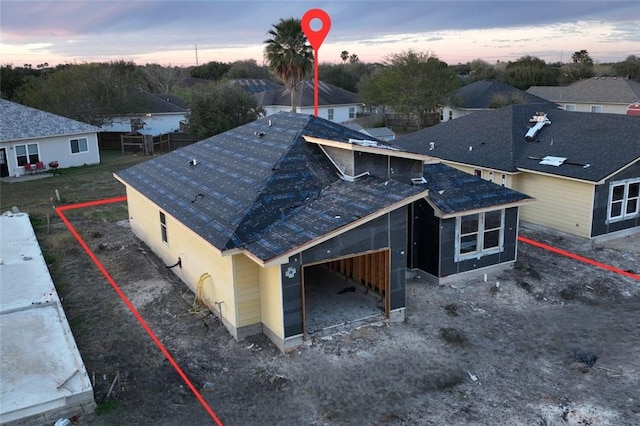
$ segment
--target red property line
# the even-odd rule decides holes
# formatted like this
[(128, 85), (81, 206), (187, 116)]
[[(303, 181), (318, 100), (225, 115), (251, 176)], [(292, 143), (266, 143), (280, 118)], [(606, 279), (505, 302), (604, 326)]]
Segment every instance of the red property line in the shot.
[(518, 240), (524, 243), (553, 252), (554, 253), (585, 263), (622, 275), (633, 279), (640, 280), (640, 275), (629, 272), (588, 258), (583, 257), (567, 251), (560, 249), (520, 236), (518, 236)]
[(68, 210), (126, 201), (126, 196), (56, 207), (56, 212), (72, 234), (99, 269), (125, 304), (157, 346), (169, 362), (174, 368), (218, 426), (222, 426), (222, 423), (208, 404), (183, 371), (140, 314), (131, 302), (122, 291), (98, 259), (66, 217), (63, 212)]

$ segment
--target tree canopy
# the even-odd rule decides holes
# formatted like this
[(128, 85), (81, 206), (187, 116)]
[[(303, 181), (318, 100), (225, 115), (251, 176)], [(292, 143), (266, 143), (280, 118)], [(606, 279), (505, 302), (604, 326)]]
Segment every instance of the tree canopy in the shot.
[(365, 81), (360, 87), (362, 89), (361, 96), (366, 103), (384, 103), (397, 111), (415, 115), (418, 127), (425, 125), (427, 114), (435, 111), (441, 106), (446, 95), (459, 86), (459, 81), (455, 73), (443, 62), (433, 55), (410, 49), (401, 53), (389, 55), (386, 59), (385, 65), (380, 72)]
[(207, 89), (200, 89), (189, 92), (187, 100), (190, 108), (189, 123), (189, 131), (194, 140), (201, 140), (253, 121), (260, 117), (264, 112), (254, 97), (239, 87), (226, 83), (211, 84)]
[(90, 63), (78, 65), (70, 65), (61, 67), (54, 72), (43, 74), (37, 77), (28, 76), (16, 95), (17, 100), (23, 104), (70, 118), (99, 126), (104, 123), (104, 115), (113, 114), (129, 113), (136, 109), (136, 104), (140, 99), (134, 94), (143, 83), (134, 64), (130, 62), (119, 61), (108, 63)]
[(296, 112), (296, 107), (295, 102), (297, 89), (300, 83), (312, 69), (313, 63), (313, 52), (302, 29), (301, 20), (296, 18), (280, 19), (279, 24), (274, 24), (267, 34), (272, 38), (265, 40), (264, 57), (268, 62), (270, 70), (274, 72), (282, 81), (285, 86), (291, 92), (291, 98), (292, 112)]

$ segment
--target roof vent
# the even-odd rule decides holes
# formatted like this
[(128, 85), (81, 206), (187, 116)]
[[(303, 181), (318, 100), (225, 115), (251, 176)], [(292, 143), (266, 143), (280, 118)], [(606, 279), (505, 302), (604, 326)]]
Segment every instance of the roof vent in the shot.
[(435, 147), (435, 142), (431, 141), (433, 142), (429, 142), (429, 150), (433, 150)]
[(261, 138), (266, 135), (265, 134), (264, 132), (256, 132), (258, 131), (254, 132), (254, 133), (257, 137)]
[(528, 121), (537, 123), (529, 129), (525, 135), (525, 139), (530, 142), (535, 140), (537, 133), (546, 125), (551, 124), (551, 121), (547, 117), (546, 113), (542, 112), (539, 112)]

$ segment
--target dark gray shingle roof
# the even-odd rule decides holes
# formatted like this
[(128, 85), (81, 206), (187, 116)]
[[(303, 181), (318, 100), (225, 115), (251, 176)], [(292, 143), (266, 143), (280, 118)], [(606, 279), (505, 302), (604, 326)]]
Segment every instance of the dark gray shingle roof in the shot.
[(629, 79), (613, 77), (596, 77), (575, 82), (567, 86), (533, 86), (528, 89), (527, 92), (552, 102), (561, 103), (569, 103), (573, 102), (586, 103), (610, 103), (631, 104), (636, 102), (640, 102), (640, 83)]
[[(320, 81), (318, 87), (318, 102), (319, 106), (350, 104), (357, 104), (362, 103), (358, 95), (354, 93), (333, 85)], [(286, 106), (291, 106), (291, 95), (288, 89), (282, 87), (278, 89), (262, 91), (256, 95), (261, 107), (273, 105)], [(314, 105), (314, 84), (312, 80), (304, 80), (300, 85), (296, 106), (309, 107)]]
[(87, 133), (98, 132), (100, 129), (92, 125), (33, 108), (6, 100), (0, 98), (0, 141), (8, 141), (49, 137)]
[[(445, 122), (396, 139), (391, 144), (405, 150), (433, 156), (450, 161), (511, 172), (524, 169), (597, 182), (640, 158), (640, 117), (615, 114), (568, 112), (559, 109), (553, 104), (536, 104), (513, 105), (497, 110), (478, 111), (463, 117)], [(533, 142), (526, 141), (524, 136), (533, 125), (529, 119), (540, 111), (545, 111), (551, 123), (538, 132)], [(540, 159), (547, 156), (566, 157), (568, 162), (558, 167), (540, 164)], [(585, 167), (567, 163), (590, 164)]]
[(533, 200), (529, 196), (461, 171), (441, 163), (439, 164), (424, 164), (423, 169), (423, 176), (426, 181), (425, 185), (429, 190), (429, 198), (438, 209), (444, 214), (457, 214), (473, 210), (483, 209), (517, 203), (527, 200)]
[[(145, 162), (118, 173), (119, 178), (138, 191), (220, 250), (247, 249), (257, 257), (266, 261), (371, 214), (422, 192), (424, 188), (368, 177), (349, 183), (339, 178), (334, 167), (317, 146), (304, 140), (303, 135), (345, 142), (350, 138), (361, 138), (361, 133), (322, 119), (307, 115), (287, 113), (278, 113)], [(196, 166), (188, 165), (195, 158)]]
[(452, 105), (460, 108), (469, 109), (479, 109), (496, 108), (496, 103), (500, 106), (510, 103), (538, 103), (545, 102), (545, 99), (533, 95), (522, 90), (518, 89), (498, 80), (481, 80), (466, 85), (454, 91), (450, 97)]

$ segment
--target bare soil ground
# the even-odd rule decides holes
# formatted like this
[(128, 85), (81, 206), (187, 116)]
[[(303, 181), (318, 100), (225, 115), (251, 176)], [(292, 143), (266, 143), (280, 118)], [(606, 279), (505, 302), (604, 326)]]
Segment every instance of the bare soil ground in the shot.
[[(640, 425), (640, 282), (522, 244), (515, 268), (487, 278), (467, 279), (444, 287), (430, 284), (420, 277), (409, 280), (407, 294), (407, 320), (400, 324), (377, 323), (313, 340), (299, 350), (283, 355), (263, 336), (236, 343), (214, 315), (193, 303), (193, 294), (136, 238), (118, 217), (127, 218), (123, 207), (102, 209), (71, 221), (225, 425), (277, 424), (284, 425), (484, 424), (539, 425)], [(212, 425), (211, 418), (90, 260), (74, 242), (62, 224), (53, 224), (50, 234), (43, 235), (44, 248), (55, 251), (54, 277), (87, 370), (96, 375), (95, 392), (99, 412), (76, 419), (78, 425), (111, 425), (119, 423), (142, 425)], [(523, 235), (602, 261), (625, 270), (640, 271), (640, 246), (637, 235), (599, 244), (556, 233), (525, 229)], [(106, 398), (116, 373), (120, 379)]]
[[(127, 210), (123, 204), (70, 211), (68, 216), (93, 251), (225, 425), (617, 425), (640, 425), (640, 282), (520, 243), (518, 262), (513, 269), (484, 278), (466, 279), (447, 286), (436, 286), (419, 277), (409, 280), (407, 288), (407, 320), (403, 323), (376, 323), (312, 340), (298, 350), (283, 355), (263, 336), (236, 343), (215, 315), (193, 303), (194, 296), (126, 227)], [(72, 419), (77, 425), (206, 425), (214, 422), (63, 224), (51, 212), (50, 197), (58, 187), (69, 203), (124, 194), (110, 173), (140, 159), (106, 157), (103, 164), (41, 181), (2, 185), (2, 211), (14, 205), (30, 213), (79, 349), (90, 375), (95, 374), (96, 413)], [(638, 235), (596, 244), (574, 237), (536, 229), (522, 229), (523, 235), (636, 273), (640, 272), (640, 239)], [(108, 393), (116, 375), (120, 378)]]

